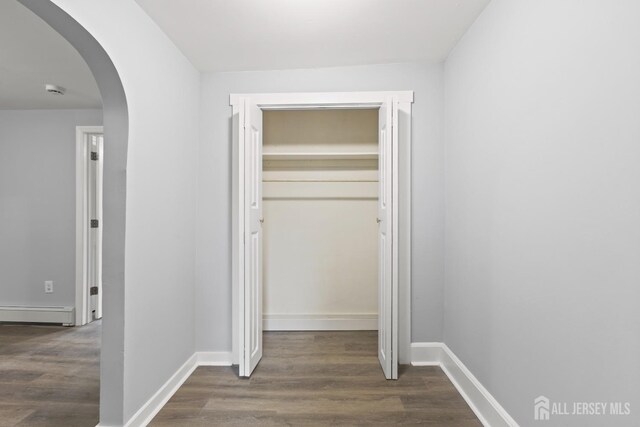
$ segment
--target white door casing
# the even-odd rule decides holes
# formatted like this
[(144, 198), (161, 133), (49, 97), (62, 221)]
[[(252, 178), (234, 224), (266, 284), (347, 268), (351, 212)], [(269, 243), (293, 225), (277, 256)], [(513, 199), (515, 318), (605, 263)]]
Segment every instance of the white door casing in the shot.
[[(103, 171), (103, 134), (90, 134), (87, 141), (92, 154), (89, 158), (88, 163), (88, 209), (90, 221), (97, 220), (98, 227), (89, 226), (88, 263), (88, 285), (90, 290), (89, 311), (89, 320), (92, 321), (102, 318), (102, 251), (103, 229), (102, 189)], [(94, 292), (90, 291), (94, 288)]]
[(262, 247), (263, 241), (262, 224), (263, 220), (262, 179), (262, 110), (249, 102), (245, 102), (244, 127), (244, 180), (245, 210), (244, 275), (245, 279), (244, 302), (244, 322), (245, 326), (243, 368), (241, 372), (241, 376), (250, 376), (262, 357)]
[[(102, 189), (103, 167), (103, 126), (77, 126), (76, 131), (76, 276), (75, 325), (80, 326), (102, 317)], [(91, 219), (98, 219), (98, 228), (91, 228)], [(91, 295), (91, 286), (97, 286), (98, 291), (97, 295)], [(92, 151), (96, 151), (98, 160), (92, 160)]]
[[(378, 349), (380, 360), (386, 379), (398, 379), (398, 361), (408, 362), (410, 354), (411, 226), (410, 203), (411, 104), (413, 100), (413, 91), (399, 92), (353, 92), (258, 94), (230, 95), (230, 103), (233, 108), (233, 149), (234, 169), (232, 185), (232, 235), (233, 295), (232, 346), (234, 363), (239, 363), (239, 376), (249, 376), (262, 355), (261, 326), (262, 280), (262, 232), (257, 226), (262, 218), (261, 182), (262, 118), (261, 109), (352, 108), (380, 108), (380, 131), (384, 130), (384, 141), (380, 140), (379, 160), (385, 176), (380, 179), (380, 190), (384, 187), (385, 204), (379, 206), (380, 231), (378, 239), (385, 241), (379, 248), (384, 248), (384, 280), (379, 280), (379, 294), (384, 294), (385, 300), (380, 302), (379, 324), (384, 332), (384, 339), (380, 339)], [(246, 244), (248, 235), (257, 231), (253, 239), (261, 244), (253, 246), (254, 262), (249, 265), (252, 255)], [(261, 197), (252, 200), (248, 194), (252, 180)], [(257, 164), (253, 177), (246, 171)], [(252, 277), (250, 269), (261, 272)], [(402, 342), (402, 353), (398, 348), (399, 338)], [(251, 201), (256, 203), (251, 214)], [(260, 161), (252, 164), (251, 157)], [(397, 332), (400, 325), (403, 329), (402, 333)], [(398, 171), (401, 163), (404, 170)], [(251, 293), (259, 298), (251, 298)]]

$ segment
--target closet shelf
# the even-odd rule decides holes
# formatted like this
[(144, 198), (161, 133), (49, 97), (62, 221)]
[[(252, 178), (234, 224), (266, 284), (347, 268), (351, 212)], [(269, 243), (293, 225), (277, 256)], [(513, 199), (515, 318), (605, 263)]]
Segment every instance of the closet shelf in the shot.
[(358, 153), (356, 152), (348, 153), (288, 153), (284, 152), (280, 153), (271, 153), (263, 152), (263, 159), (266, 160), (374, 160), (378, 158), (378, 152), (368, 152)]

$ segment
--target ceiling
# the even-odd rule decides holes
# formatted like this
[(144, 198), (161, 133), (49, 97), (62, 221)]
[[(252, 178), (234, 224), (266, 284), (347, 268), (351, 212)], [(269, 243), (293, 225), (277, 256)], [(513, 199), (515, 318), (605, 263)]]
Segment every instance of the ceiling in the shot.
[(180, 0), (136, 0), (200, 71), (230, 71), (320, 67), (415, 61), (443, 61), (451, 50), (490, 0)]
[[(167, 34), (197, 68), (203, 71), (229, 71), (319, 67), (415, 61), (442, 61), (490, 0), (181, 0), (136, 0)], [(101, 108), (101, 98), (95, 81), (87, 65), (75, 49), (61, 36), (38, 17), (15, 0), (0, 0), (0, 109), (46, 109)], [(46, 82), (67, 88), (63, 97), (49, 94), (44, 89)]]
[[(54, 109), (101, 108), (101, 96), (92, 74), (81, 56), (67, 41), (38, 17), (15, 0), (0, 0), (0, 109)], [(47, 82), (66, 88), (66, 94), (62, 96), (47, 93), (44, 87)]]

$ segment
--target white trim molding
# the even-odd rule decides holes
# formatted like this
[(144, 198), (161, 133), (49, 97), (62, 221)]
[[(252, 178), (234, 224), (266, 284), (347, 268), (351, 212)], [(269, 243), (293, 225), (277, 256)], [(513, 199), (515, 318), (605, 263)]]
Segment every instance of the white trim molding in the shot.
[(241, 98), (245, 97), (249, 98), (262, 109), (276, 109), (279, 107), (300, 109), (324, 107), (327, 108), (361, 108), (369, 106), (379, 106), (382, 100), (389, 96), (394, 96), (396, 102), (407, 103), (413, 103), (414, 99), (414, 91), (387, 91), (385, 92), (322, 92), (300, 93), (265, 93), (243, 94), (230, 94), (230, 106), (235, 106), (240, 104)]
[(197, 362), (198, 366), (232, 366), (232, 352), (197, 352)]
[(124, 427), (135, 427), (148, 425), (151, 421), (164, 406), (180, 387), (189, 377), (198, 366), (197, 362), (198, 358), (197, 354), (193, 354), (160, 388), (125, 424)]
[(398, 263), (395, 279), (397, 290), (393, 303), (395, 324), (392, 328), (397, 332), (393, 339), (397, 340), (397, 363), (402, 364), (410, 363), (411, 327), (411, 186), (412, 105), (414, 98), (414, 91), (371, 91), (369, 92), (331, 92), (230, 94), (229, 102), (232, 107), (232, 161), (233, 165), (232, 184), (232, 342), (233, 360), (236, 365), (240, 363), (240, 343), (244, 335), (244, 318), (241, 314), (244, 301), (244, 270), (244, 222), (242, 221), (244, 209), (242, 193), (244, 186), (244, 174), (240, 172), (242, 167), (240, 159), (244, 159), (243, 145), (238, 142), (244, 140), (244, 128), (239, 125), (245, 121), (244, 103), (248, 100), (262, 110), (295, 109), (378, 108), (390, 99), (394, 110), (394, 133), (397, 144), (395, 153), (397, 157), (397, 164), (394, 188), (397, 198), (397, 204), (394, 213), (397, 219), (394, 232)]
[(429, 342), (425, 343), (411, 343), (411, 365), (416, 366), (439, 366), (447, 376), (481, 422), (485, 427), (519, 427), (517, 423), (471, 372), (449, 348), (446, 344), (438, 342)]
[(88, 270), (87, 266), (89, 238), (87, 230), (87, 226), (89, 219), (87, 206), (88, 188), (87, 182), (89, 174), (87, 164), (89, 153), (87, 145), (87, 135), (94, 134), (103, 134), (104, 130), (103, 126), (76, 126), (76, 238), (76, 246), (75, 269), (76, 276), (75, 283), (75, 326), (81, 326), (90, 322), (89, 304), (88, 275)]
[[(444, 343), (436, 342), (411, 343), (411, 365), (416, 366), (439, 366), (447, 376), (481, 422), (485, 427), (520, 427), (517, 423), (449, 348)], [(148, 401), (125, 423), (125, 427), (147, 426), (157, 414), (195, 370), (198, 366), (232, 366), (232, 352), (196, 352), (180, 367)], [(99, 423), (97, 427), (108, 427)]]
[(332, 330), (336, 331), (347, 330), (378, 330), (378, 317), (376, 313), (370, 314), (263, 314), (263, 331), (313, 331)]
[(411, 343), (411, 357), (410, 362), (412, 366), (440, 366), (442, 357), (441, 358), (443, 343), (437, 342), (422, 342), (418, 343)]
[[(138, 427), (147, 426), (170, 399), (198, 367), (203, 366), (231, 366), (231, 352), (196, 352), (190, 357), (131, 418), (124, 425), (124, 427)], [(98, 423), (98, 427), (108, 427)]]

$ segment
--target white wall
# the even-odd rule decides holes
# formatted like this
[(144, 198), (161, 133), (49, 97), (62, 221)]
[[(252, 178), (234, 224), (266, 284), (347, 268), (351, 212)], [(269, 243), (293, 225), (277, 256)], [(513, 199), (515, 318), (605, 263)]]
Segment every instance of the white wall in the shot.
[(440, 136), (442, 107), (442, 65), (408, 64), (392, 64), (355, 67), (344, 67), (303, 70), (215, 73), (204, 74), (202, 78), (200, 145), (199, 149), (196, 288), (196, 346), (198, 350), (231, 351), (231, 110), (229, 103), (229, 93), (348, 91), (381, 90), (415, 90), (415, 100), (413, 107), (413, 173), (412, 242), (413, 258), (412, 287), (413, 305), (412, 332), (414, 341), (441, 341), (442, 319), (443, 254), (443, 200), (442, 169), (443, 149)]
[[(54, 0), (55, 4), (77, 21), (100, 43), (117, 69), (126, 97), (128, 112), (128, 143), (126, 171), (119, 168), (112, 178), (126, 181), (126, 234), (125, 238), (124, 283), (105, 283), (105, 326), (103, 330), (102, 384), (109, 384), (102, 388), (101, 423), (108, 425), (119, 425), (125, 422), (159, 389), (194, 352), (194, 282), (196, 174), (200, 87), (200, 74), (140, 7), (132, 0), (99, 0), (88, 3), (80, 0)], [(57, 31), (65, 32), (73, 26), (62, 20), (48, 2), (22, 0), (58, 25)], [(94, 73), (108, 64), (105, 59), (92, 57), (93, 50), (85, 50), (86, 44), (78, 43), (83, 47), (82, 54)], [(112, 93), (95, 76), (106, 106)], [(109, 140), (109, 131), (105, 107), (105, 150)], [(104, 358), (108, 347), (118, 349)], [(123, 376), (120, 384), (115, 380), (121, 371)], [(105, 173), (109, 156), (105, 155)], [(105, 243), (108, 237), (105, 223)]]
[[(53, 306), (75, 306), (75, 189), (76, 125), (102, 125), (102, 110), (0, 110), (0, 305)], [(54, 280), (54, 293), (44, 294), (44, 280)]]
[(322, 199), (313, 198), (314, 191), (307, 185), (297, 197), (292, 197), (286, 188), (271, 193), (277, 197), (264, 200), (264, 296), (263, 315), (268, 318), (303, 318), (308, 315), (317, 318), (328, 318), (332, 315), (360, 316), (364, 315), (377, 316), (377, 226), (376, 221), (377, 199), (362, 198), (365, 191), (353, 191), (341, 200), (346, 190), (333, 188), (331, 193), (326, 192)]
[(538, 425), (533, 420), (533, 399), (542, 394), (554, 401), (631, 401), (633, 416), (612, 418), (552, 416), (548, 426), (636, 426), (640, 424), (640, 166), (640, 4), (636, 1), (529, 1), (493, 0), (446, 62), (446, 272), (444, 341), (522, 426)]

